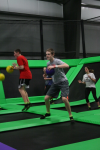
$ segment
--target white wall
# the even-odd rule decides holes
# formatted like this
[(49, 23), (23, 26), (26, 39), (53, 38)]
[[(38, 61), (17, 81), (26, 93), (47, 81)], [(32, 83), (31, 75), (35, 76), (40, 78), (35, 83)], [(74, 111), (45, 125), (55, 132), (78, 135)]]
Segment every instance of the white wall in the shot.
[(93, 5), (95, 5), (100, 6), (100, 1), (92, 0), (82, 0), (82, 3)]
[(62, 17), (63, 19), (63, 5), (56, 4), (54, 3), (41, 1), (35, 0), (0, 0), (0, 11), (14, 12), (19, 13), (31, 14), (38, 15), (51, 16), (58, 17)]
[[(86, 24), (85, 26), (84, 24), (85, 37), (86, 51), (86, 53), (100, 53), (100, 26), (98, 25), (90, 25)], [(80, 53), (82, 53), (82, 42), (80, 38)]]
[(85, 19), (84, 20), (92, 18), (99, 16), (100, 16), (100, 9), (96, 9), (84, 7), (81, 7), (81, 19)]

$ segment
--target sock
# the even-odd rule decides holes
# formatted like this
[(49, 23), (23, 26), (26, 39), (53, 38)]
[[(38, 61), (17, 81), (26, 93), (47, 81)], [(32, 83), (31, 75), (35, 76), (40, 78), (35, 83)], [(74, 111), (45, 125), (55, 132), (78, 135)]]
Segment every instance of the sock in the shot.
[(91, 106), (87, 106), (90, 108), (91, 108)]
[(71, 119), (69, 120), (74, 120), (72, 115), (68, 117)]
[(27, 102), (27, 104), (30, 104), (30, 102)]
[(69, 117), (73, 117), (71, 114)]
[(47, 112), (47, 114), (50, 114), (50, 112)]
[(100, 108), (100, 104), (98, 107)]

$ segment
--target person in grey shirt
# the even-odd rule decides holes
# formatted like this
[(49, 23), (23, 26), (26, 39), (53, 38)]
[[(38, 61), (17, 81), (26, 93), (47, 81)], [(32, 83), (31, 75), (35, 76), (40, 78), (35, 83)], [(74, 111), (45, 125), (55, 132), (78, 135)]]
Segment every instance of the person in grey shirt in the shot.
[(50, 112), (50, 103), (49, 101), (50, 97), (54, 97), (56, 94), (56, 97), (59, 93), (60, 90), (61, 92), (62, 101), (66, 104), (65, 105), (67, 111), (68, 109), (69, 117), (72, 123), (74, 121), (71, 111), (71, 109), (68, 99), (69, 94), (69, 90), (68, 79), (67, 79), (65, 74), (63, 68), (69, 68), (69, 65), (65, 63), (59, 59), (54, 58), (55, 53), (53, 49), (49, 48), (51, 49), (47, 49), (46, 52), (46, 57), (48, 61), (49, 59), (49, 62), (47, 64), (47, 69), (50, 70), (54, 68), (55, 70), (55, 72), (53, 76), (52, 77), (53, 83), (47, 93), (46, 92), (45, 101), (46, 109), (47, 111), (45, 115), (42, 115), (40, 119), (44, 119), (49, 116), (51, 115)]

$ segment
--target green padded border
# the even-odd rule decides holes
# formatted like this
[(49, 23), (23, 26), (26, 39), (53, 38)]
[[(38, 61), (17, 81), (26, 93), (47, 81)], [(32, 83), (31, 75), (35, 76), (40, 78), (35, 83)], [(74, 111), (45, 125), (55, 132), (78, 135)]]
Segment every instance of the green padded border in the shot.
[(93, 139), (85, 141), (75, 143), (61, 146), (47, 149), (44, 150), (100, 150), (100, 138), (95, 138), (97, 139)]
[(5, 95), (3, 87), (2, 81), (0, 81), (0, 104), (5, 103), (6, 102), (5, 97)]
[(93, 63), (100, 62), (100, 56), (95, 56), (97, 57), (90, 57), (82, 59), (79, 63), (80, 64), (84, 64)]
[(71, 67), (67, 73), (66, 76), (69, 81), (69, 79), (70, 77), (76, 68), (77, 67)]
[[(48, 60), (28, 60), (29, 66), (31, 68), (37, 68), (46, 67), (47, 65)], [(74, 66), (78, 65), (81, 60), (82, 59), (70, 59), (66, 60), (64, 59), (60, 59), (69, 65), (70, 66)], [(0, 68), (5, 68), (10, 65), (13, 65), (11, 64), (15, 62), (16, 63), (18, 62), (15, 60), (0, 60)]]
[(79, 72), (83, 66), (83, 64), (80, 65), (77, 66), (77, 68), (76, 66), (72, 74), (69, 79), (69, 85), (71, 85), (71, 84)]

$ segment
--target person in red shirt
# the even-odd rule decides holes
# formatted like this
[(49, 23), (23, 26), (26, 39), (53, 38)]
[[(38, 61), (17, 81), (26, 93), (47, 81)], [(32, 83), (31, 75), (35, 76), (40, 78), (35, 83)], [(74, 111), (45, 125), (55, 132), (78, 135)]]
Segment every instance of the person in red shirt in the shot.
[[(17, 64), (15, 63), (13, 63), (13, 69), (19, 70), (20, 74), (19, 79), (19, 84), (18, 88), (21, 95), (25, 103), (25, 105), (23, 109), (22, 110), (22, 111), (27, 110), (30, 108), (30, 102), (28, 97), (28, 93), (26, 92), (26, 88), (29, 88), (29, 83), (32, 78), (32, 74), (29, 68), (28, 62), (26, 58), (22, 55), (21, 56), (21, 51), (20, 49), (16, 49), (14, 52), (14, 55), (17, 60)], [(18, 63), (18, 67), (17, 65)]]

